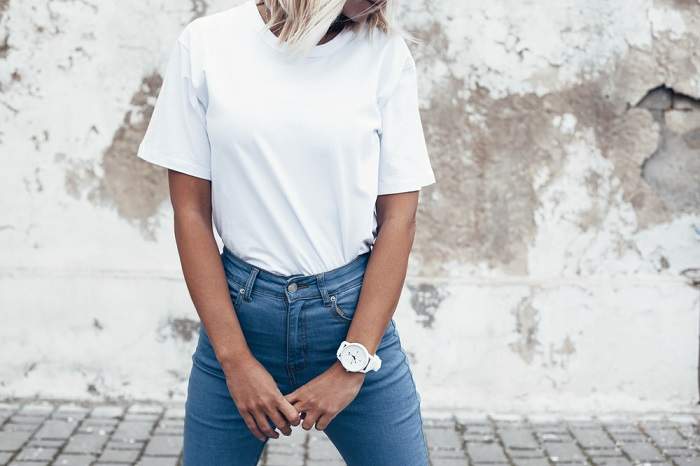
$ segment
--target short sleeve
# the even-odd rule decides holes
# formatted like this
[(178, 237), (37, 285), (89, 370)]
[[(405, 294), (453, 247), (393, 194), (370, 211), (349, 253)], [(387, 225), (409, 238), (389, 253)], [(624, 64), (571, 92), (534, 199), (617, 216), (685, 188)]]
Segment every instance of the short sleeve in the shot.
[(420, 190), (420, 188), (436, 182), (428, 153), (419, 111), (418, 94), (415, 62), (412, 56), (408, 55), (399, 73), (397, 82), (386, 98), (380, 100), (381, 120), (378, 195)]
[(196, 71), (190, 49), (181, 39), (186, 36), (186, 29), (176, 41), (171, 51), (160, 91), (157, 97), (153, 112), (144, 136), (138, 148), (137, 156), (146, 161), (170, 169), (200, 178), (211, 180), (211, 167), (210, 144), (206, 127), (206, 108), (208, 101), (203, 74)]

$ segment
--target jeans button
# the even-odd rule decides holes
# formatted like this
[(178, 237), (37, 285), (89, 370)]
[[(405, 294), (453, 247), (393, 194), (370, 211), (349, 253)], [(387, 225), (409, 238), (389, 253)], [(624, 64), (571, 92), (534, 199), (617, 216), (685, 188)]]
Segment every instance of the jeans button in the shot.
[(297, 284), (293, 282), (294, 283), (290, 283), (287, 288), (289, 292), (295, 292), (297, 289)]

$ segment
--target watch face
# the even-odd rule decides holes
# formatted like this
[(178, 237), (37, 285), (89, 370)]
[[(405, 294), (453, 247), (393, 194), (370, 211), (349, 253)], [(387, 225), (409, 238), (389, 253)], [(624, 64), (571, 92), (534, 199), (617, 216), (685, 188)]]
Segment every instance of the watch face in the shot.
[(341, 362), (346, 369), (352, 371), (358, 371), (364, 368), (368, 363), (369, 358), (365, 351), (361, 347), (350, 344), (341, 351), (340, 358)]

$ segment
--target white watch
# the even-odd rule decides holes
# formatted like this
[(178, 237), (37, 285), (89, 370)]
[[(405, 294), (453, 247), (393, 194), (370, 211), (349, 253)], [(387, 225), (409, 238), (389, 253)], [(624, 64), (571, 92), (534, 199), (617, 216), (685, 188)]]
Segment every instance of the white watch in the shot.
[(338, 359), (346, 370), (350, 372), (357, 372), (366, 373), (372, 370), (377, 371), (380, 369), (382, 361), (377, 354), (371, 355), (365, 346), (360, 343), (352, 342), (342, 341), (336, 353)]

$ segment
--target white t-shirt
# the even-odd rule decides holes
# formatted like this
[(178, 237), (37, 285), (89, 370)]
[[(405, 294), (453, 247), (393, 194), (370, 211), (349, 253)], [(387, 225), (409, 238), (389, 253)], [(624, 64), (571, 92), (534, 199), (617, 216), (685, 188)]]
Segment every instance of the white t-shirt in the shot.
[(377, 230), (375, 203), (378, 195), (418, 190), (435, 182), (419, 114), (415, 63), (403, 36), (375, 31), (372, 40), (364, 32), (343, 31), (328, 42), (317, 46), (305, 57), (291, 61), (273, 32), (266, 28), (253, 0), (247, 1), (217, 13), (195, 19), (182, 30), (170, 54), (164, 79), (148, 128), (138, 150), (138, 157), (154, 164), (211, 181), (214, 225), (225, 246), (239, 257), (264, 270), (280, 275), (315, 274), (342, 266), (372, 248)]

